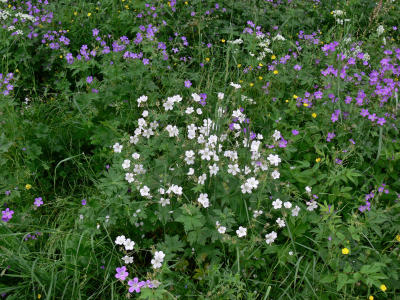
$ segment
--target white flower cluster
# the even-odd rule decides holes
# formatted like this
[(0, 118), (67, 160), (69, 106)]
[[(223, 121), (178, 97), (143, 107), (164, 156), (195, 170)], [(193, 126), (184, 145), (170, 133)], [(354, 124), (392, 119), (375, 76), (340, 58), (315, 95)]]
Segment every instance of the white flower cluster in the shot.
[[(196, 110), (195, 105), (205, 106), (204, 97), (194, 93), (190, 96), (195, 104), (181, 105), (183, 98), (178, 95), (169, 98), (162, 104), (166, 112), (160, 112), (157, 106), (152, 113), (152, 103), (148, 101), (148, 97), (144, 95), (137, 99), (139, 107), (146, 106), (146, 112), (137, 121), (137, 126), (126, 147), (118, 143), (114, 144), (113, 148), (115, 153), (128, 153), (132, 157), (121, 160), (120, 165), (125, 175), (125, 180), (129, 183), (133, 183), (141, 197), (149, 199), (149, 204), (157, 203), (161, 207), (171, 206), (175, 207), (184, 201), (188, 201), (203, 209), (208, 209), (215, 205), (211, 200), (216, 199), (207, 189), (213, 183), (213, 179), (220, 184), (227, 184), (229, 189), (240, 189), (243, 197), (253, 194), (267, 178), (278, 179), (280, 175), (278, 168), (282, 160), (275, 150), (268, 150), (264, 143), (264, 135), (251, 131), (248, 118), (244, 113), (244, 109), (230, 109), (226, 105), (224, 110), (219, 102), (216, 108), (218, 114), (206, 112), (207, 117), (202, 118), (200, 113), (192, 114)], [(144, 167), (149, 165), (148, 156), (139, 154), (137, 149), (142, 149), (148, 145), (150, 139), (163, 137), (163, 133), (174, 139), (167, 139), (168, 143), (179, 145), (176, 160), (166, 168), (166, 172), (161, 178), (155, 173), (159, 187), (154, 187), (153, 181), (149, 181), (149, 175)], [(299, 214), (300, 208), (288, 201), (284, 202), (277, 199), (271, 203), (275, 211), (279, 209), (287, 209), (294, 218)], [(160, 251), (155, 254), (152, 264), (155, 269), (161, 268), (164, 256), (164, 252)], [(282, 228), (286, 226), (286, 212), (281, 211), (282, 215), (276, 218), (273, 227)], [(282, 137), (281, 131), (275, 130), (268, 139), (277, 144)], [(265, 236), (267, 244), (272, 244), (277, 237), (277, 232), (273, 231)], [(176, 178), (183, 186), (171, 183), (177, 173), (176, 168), (184, 170), (182, 178)], [(247, 236), (247, 227), (240, 226), (236, 231), (236, 235), (240, 238)], [(220, 234), (226, 234), (227, 226), (222, 226), (218, 220), (215, 227)], [(178, 111), (178, 115), (182, 116), (182, 112), (187, 113), (186, 120), (179, 118), (179, 122), (175, 122), (174, 110)], [(264, 214), (263, 209), (253, 210), (253, 217), (256, 218)], [(226, 96), (222, 93), (218, 93), (218, 100), (222, 102)], [(241, 85), (231, 82), (231, 86), (236, 89), (240, 89)], [(231, 179), (240, 184), (230, 185)], [(164, 114), (164, 118), (157, 119), (159, 114)], [(146, 117), (150, 115), (156, 119), (150, 120)], [(211, 115), (217, 118), (211, 120)], [(314, 207), (311, 201), (309, 207)], [(160, 127), (158, 122), (165, 125)]]
[(341, 10), (334, 10), (336, 11), (332, 11), (332, 14), (335, 19), (335, 20), (338, 24), (343, 25), (345, 21), (346, 22), (348, 22), (351, 20), (349, 19), (343, 19), (343, 18), (346, 14), (346, 12)]
[(151, 263), (154, 269), (158, 269), (161, 268), (162, 264), (164, 260), (165, 255), (163, 251), (156, 251), (154, 255), (154, 257), (151, 261)]
[(118, 236), (115, 241), (115, 244), (119, 245), (123, 245), (127, 251), (129, 250), (133, 250), (133, 248), (135, 244), (135, 242), (128, 238), (127, 238), (123, 235), (119, 236)]

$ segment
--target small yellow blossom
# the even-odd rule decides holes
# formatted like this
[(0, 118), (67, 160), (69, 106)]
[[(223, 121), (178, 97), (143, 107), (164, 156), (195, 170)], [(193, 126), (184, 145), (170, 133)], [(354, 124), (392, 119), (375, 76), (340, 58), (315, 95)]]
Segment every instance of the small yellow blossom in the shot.
[(342, 254), (345, 255), (349, 254), (349, 249), (347, 248), (342, 248)]
[(88, 14), (87, 12), (87, 16), (90, 17), (91, 15), (90, 11)]
[(39, 299), (41, 299), (41, 294), (38, 294), (37, 297)]
[(241, 66), (241, 64), (238, 64), (237, 67), (240, 68)]
[(298, 96), (294, 94), (293, 97), (295, 99), (299, 98), (298, 97)]
[(186, 5), (188, 5), (188, 2), (186, 1), (183, 3)]
[(259, 66), (262, 67), (264, 65), (261, 63), (259, 63)]
[(251, 88), (252, 87), (254, 86), (254, 83), (251, 83), (249, 84)]
[(312, 113), (312, 117), (315, 118), (317, 117), (317, 114), (316, 113)]
[(208, 63), (210, 60), (210, 58), (206, 57), (205, 59)]
[(279, 73), (278, 70), (274, 70), (273, 73), (276, 75)]
[(274, 56), (273, 54), (271, 57), (272, 60), (275, 60), (276, 58), (275, 54)]
[(77, 16), (78, 12), (75, 11), (73, 14), (75, 15), (73, 16)]
[(240, 83), (243, 83), (243, 80), (239, 80)]
[(374, 300), (374, 298), (371, 294), (368, 299), (370, 300)]
[(15, 72), (18, 73), (19, 73), (19, 69), (16, 69)]
[(32, 185), (30, 184), (26, 184), (25, 188), (28, 190), (32, 188)]
[(310, 105), (307, 103), (303, 103), (304, 108), (305, 107), (308, 107)]
[(225, 43), (225, 39), (221, 39), (221, 42), (224, 43)]
[(59, 58), (62, 59), (63, 57), (64, 56), (60, 55)]
[(400, 241), (400, 235), (398, 235), (400, 234), (396, 235), (396, 239), (399, 243)]
[(384, 293), (387, 289), (386, 285), (382, 284), (381, 286), (380, 284), (380, 288)]
[(258, 79), (261, 80), (264, 78), (261, 76), (259, 76)]
[(290, 102), (288, 101), (290, 100), (285, 100), (286, 103)]
[(320, 157), (316, 158), (315, 162), (316, 161), (318, 164), (321, 160), (321, 159)]

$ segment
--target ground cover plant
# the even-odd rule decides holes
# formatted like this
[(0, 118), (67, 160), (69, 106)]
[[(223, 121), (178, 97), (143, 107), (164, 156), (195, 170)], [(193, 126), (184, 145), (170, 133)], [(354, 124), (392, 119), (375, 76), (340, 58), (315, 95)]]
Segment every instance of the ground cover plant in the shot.
[(399, 118), (400, 34), (400, 2), (392, 0), (325, 0), (212, 0), (172, 1), (108, 0), (97, 1), (0, 0), (0, 212), (0, 299), (400, 299), (400, 125)]

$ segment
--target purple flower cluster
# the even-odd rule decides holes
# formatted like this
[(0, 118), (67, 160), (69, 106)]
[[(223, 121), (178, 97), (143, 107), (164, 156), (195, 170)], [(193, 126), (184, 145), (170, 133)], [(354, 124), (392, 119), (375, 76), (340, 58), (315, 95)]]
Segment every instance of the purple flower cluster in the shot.
[(11, 220), (13, 216), (14, 212), (15, 211), (8, 209), (10, 208), (6, 208), (6, 210), (2, 211), (2, 221), (7, 222)]
[(9, 95), (10, 93), (14, 88), (14, 86), (10, 83), (12, 82), (14, 78), (14, 74), (13, 73), (9, 73), (6, 75), (2, 75), (4, 74), (0, 73), (0, 93), (2, 93), (4, 95)]

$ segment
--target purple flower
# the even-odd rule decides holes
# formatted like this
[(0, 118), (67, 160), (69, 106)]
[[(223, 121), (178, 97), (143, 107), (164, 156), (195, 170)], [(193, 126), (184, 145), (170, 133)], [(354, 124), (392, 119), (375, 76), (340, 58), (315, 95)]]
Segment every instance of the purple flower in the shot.
[(377, 118), (376, 114), (374, 113), (375, 114), (370, 114), (368, 117), (368, 119), (372, 122), (374, 122)]
[(328, 141), (326, 142), (329, 142), (336, 136), (335, 133), (328, 132), (326, 140)]
[(364, 117), (368, 116), (369, 114), (369, 113), (368, 109), (361, 109), (360, 115)]
[(121, 280), (124, 281), (129, 274), (126, 270), (126, 268), (124, 265), (123, 267), (117, 268), (116, 269), (117, 274), (116, 272), (115, 276), (116, 278)]
[(96, 28), (91, 30), (93, 31), (92, 32), (93, 36), (97, 36), (99, 34), (99, 30)]
[(92, 76), (88, 76), (86, 79), (86, 81), (89, 85), (90, 84), (93, 82), (93, 77)]
[(190, 80), (186, 80), (184, 83), (184, 84), (186, 88), (190, 88), (192, 84)]
[(5, 195), (9, 196), (11, 193), (10, 189), (9, 191), (8, 189), (6, 192), (5, 190)]
[(136, 276), (133, 280), (129, 280), (128, 283), (129, 287), (130, 285), (129, 291), (131, 294), (134, 290), (136, 293), (140, 293), (140, 288), (146, 285), (144, 281), (140, 281), (139, 283), (139, 280)]
[(299, 131), (295, 129), (293, 131), (292, 129), (292, 134), (295, 136), (299, 134)]
[(86, 199), (82, 199), (81, 203), (84, 207), (87, 203)]
[(382, 126), (385, 122), (386, 124), (386, 122), (385, 118), (381, 117), (383, 118), (378, 118), (377, 124)]
[(299, 71), (300, 71), (302, 67), (300, 65), (297, 64), (294, 66), (294, 70)]
[(40, 207), (43, 203), (42, 198), (40, 197), (36, 198), (35, 199), (34, 204), (36, 207)]
[(9, 209), (10, 208), (6, 208), (6, 210), (4, 211), (2, 211), (2, 221), (7, 222), (10, 220), (11, 220), (12, 216), (14, 213), (14, 211)]

